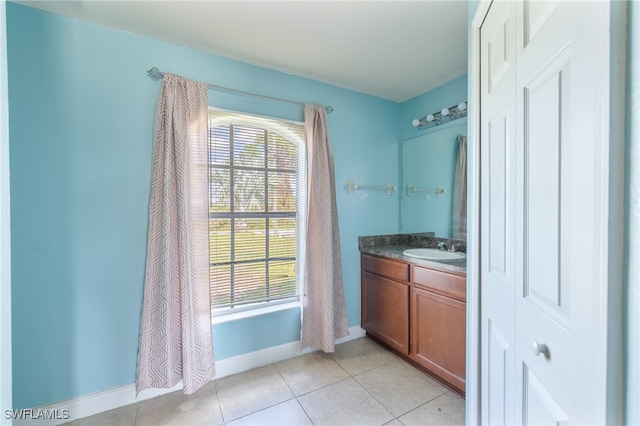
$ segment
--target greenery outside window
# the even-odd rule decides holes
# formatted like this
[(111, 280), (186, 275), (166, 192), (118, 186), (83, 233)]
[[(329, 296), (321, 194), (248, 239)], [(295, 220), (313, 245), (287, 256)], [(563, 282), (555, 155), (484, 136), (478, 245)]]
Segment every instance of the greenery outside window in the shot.
[(215, 316), (282, 303), (300, 300), (301, 278), (300, 273), (304, 238), (305, 174), (304, 124), (219, 110), (211, 108), (209, 114), (209, 209), (210, 283), (211, 303)]

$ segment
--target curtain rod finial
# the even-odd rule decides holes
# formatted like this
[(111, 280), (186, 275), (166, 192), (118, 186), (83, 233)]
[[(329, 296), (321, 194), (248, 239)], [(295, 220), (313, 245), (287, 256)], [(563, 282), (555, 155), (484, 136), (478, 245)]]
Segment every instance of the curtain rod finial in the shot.
[(147, 73), (151, 78), (155, 80), (159, 80), (163, 78), (164, 77), (164, 73), (160, 71), (157, 67), (153, 67), (147, 71)]
[(334, 108), (330, 105), (326, 107), (325, 108), (326, 112), (328, 113), (332, 113), (334, 110)]

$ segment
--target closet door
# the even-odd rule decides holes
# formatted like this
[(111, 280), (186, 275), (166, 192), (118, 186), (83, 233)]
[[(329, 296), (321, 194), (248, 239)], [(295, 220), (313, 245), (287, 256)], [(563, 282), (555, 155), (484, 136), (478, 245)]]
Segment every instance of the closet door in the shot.
[(515, 223), (516, 206), (515, 95), (515, 2), (502, 1), (493, 3), (481, 29), (481, 182), (481, 375), (481, 402), (482, 424), (503, 425), (514, 425), (515, 366), (514, 361), (515, 318), (514, 301), (517, 284), (515, 266), (515, 257), (517, 253)]
[(482, 383), (482, 421), (491, 424), (606, 424), (607, 316), (608, 185), (609, 49), (609, 2), (536, 1), (494, 2), (481, 30), (482, 91), (481, 108), (481, 189)]

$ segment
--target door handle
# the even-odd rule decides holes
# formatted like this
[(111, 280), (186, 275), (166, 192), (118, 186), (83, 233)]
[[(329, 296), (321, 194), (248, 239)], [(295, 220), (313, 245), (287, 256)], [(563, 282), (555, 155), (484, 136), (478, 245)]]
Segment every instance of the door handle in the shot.
[(532, 345), (532, 350), (534, 354), (534, 355), (538, 356), (542, 353), (547, 359), (549, 356), (549, 350), (546, 344), (542, 343), (538, 343), (535, 339)]

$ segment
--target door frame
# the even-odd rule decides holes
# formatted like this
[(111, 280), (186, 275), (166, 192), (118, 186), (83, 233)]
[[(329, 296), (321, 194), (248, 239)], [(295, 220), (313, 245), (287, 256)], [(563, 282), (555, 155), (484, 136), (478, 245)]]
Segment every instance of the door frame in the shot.
[[(0, 0), (0, 321), (0, 408), (7, 409), (13, 408), (12, 401), (12, 376), (11, 299), (11, 253), (10, 218), (9, 134), (8, 127), (9, 121), (7, 53), (6, 16), (6, 0)], [(11, 420), (7, 421), (11, 424)]]
[[(626, 6), (612, 0), (610, 7), (611, 38), (610, 43), (610, 64), (618, 64), (610, 67), (610, 91), (608, 120), (603, 120), (603, 125), (608, 127), (609, 143), (607, 151), (602, 153), (609, 157), (608, 210), (605, 219), (608, 223), (607, 234), (608, 240), (603, 253), (607, 267), (607, 281), (602, 287), (602, 295), (607, 301), (598, 308), (604, 309), (604, 318), (608, 318), (604, 331), (607, 342), (606, 346), (596, 348), (606, 360), (606, 416), (609, 424), (621, 424), (623, 419), (624, 383), (622, 359), (622, 332), (624, 321), (622, 314), (623, 273), (624, 245), (625, 236), (624, 231), (625, 160), (624, 156), (625, 136), (626, 22)], [(470, 26), (470, 57), (468, 98), (469, 102), (468, 133), (471, 137), (468, 146), (468, 198), (467, 285), (466, 417), (466, 425), (479, 425), (481, 421), (481, 343), (480, 228), (480, 112), (480, 30), (494, 0), (480, 0)]]
[(470, 141), (468, 145), (468, 184), (467, 195), (468, 203), (467, 230), (467, 329), (466, 384), (466, 425), (481, 425), (481, 326), (480, 319), (481, 315), (480, 304), (481, 300), (480, 285), (480, 145), (476, 142), (480, 140), (480, 30), (493, 0), (480, 0), (469, 30), (471, 32), (469, 81), (468, 96), (468, 133)]

